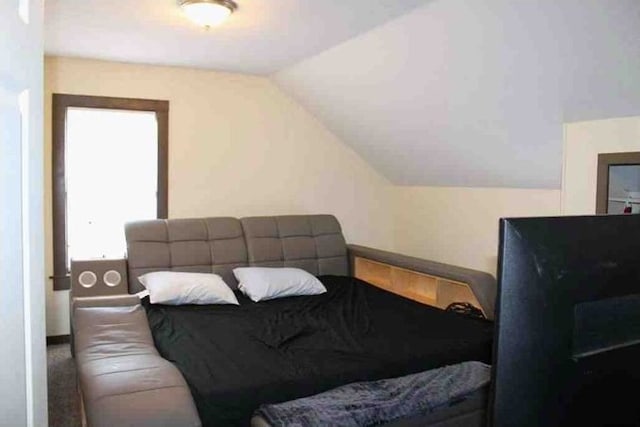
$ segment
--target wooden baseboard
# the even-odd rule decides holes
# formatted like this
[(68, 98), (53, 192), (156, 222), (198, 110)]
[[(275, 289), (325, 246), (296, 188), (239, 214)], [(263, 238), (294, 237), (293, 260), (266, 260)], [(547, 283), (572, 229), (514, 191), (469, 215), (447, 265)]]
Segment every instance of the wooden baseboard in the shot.
[(46, 338), (46, 342), (47, 346), (52, 345), (65, 344), (70, 342), (70, 335), (59, 335), (57, 336), (47, 336)]

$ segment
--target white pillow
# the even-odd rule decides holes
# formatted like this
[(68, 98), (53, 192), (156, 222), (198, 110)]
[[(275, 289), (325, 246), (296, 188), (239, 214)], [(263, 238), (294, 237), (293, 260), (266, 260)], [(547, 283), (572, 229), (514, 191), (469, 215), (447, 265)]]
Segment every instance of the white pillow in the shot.
[(163, 271), (147, 273), (137, 278), (149, 292), (150, 303), (157, 304), (175, 305), (190, 304), (204, 305), (209, 304), (239, 304), (233, 292), (219, 275), (203, 273), (170, 272)]
[(241, 267), (233, 269), (233, 272), (239, 283), (238, 289), (250, 298), (254, 302), (288, 296), (315, 295), (325, 293), (326, 289), (324, 286), (316, 277), (305, 271), (297, 268), (275, 268), (253, 267)]

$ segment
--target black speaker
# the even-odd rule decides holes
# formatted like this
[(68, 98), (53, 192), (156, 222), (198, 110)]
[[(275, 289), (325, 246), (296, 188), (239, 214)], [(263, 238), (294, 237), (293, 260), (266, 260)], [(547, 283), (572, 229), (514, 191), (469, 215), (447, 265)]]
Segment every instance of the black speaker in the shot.
[(73, 297), (84, 297), (118, 295), (128, 294), (127, 264), (125, 259), (98, 259), (94, 260), (71, 260), (71, 288)]

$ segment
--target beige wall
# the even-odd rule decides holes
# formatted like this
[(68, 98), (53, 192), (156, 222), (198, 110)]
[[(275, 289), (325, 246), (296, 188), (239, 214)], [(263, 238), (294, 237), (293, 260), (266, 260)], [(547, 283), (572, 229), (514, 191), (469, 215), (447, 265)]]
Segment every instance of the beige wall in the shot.
[[(238, 216), (282, 214), (330, 213), (337, 215), (342, 224), (348, 241), (390, 249), (393, 241), (392, 216), (388, 208), (390, 185), (363, 160), (266, 78), (179, 68), (146, 66), (62, 58), (47, 58), (45, 66), (45, 161), (46, 275), (52, 275), (51, 220), (51, 92), (61, 93), (162, 99), (170, 101), (169, 200), (169, 217), (190, 217), (223, 215)], [(68, 334), (67, 292), (54, 292), (49, 280), (47, 300), (47, 335)]]
[(640, 151), (640, 117), (629, 117), (612, 119), (571, 123), (565, 124), (565, 149), (563, 177), (562, 212), (567, 215), (582, 215), (595, 213), (595, 204), (597, 177), (597, 157), (599, 153), (612, 153), (619, 152)]
[(562, 190), (536, 190), (497, 188), (407, 187), (394, 187), (393, 200), (396, 250), (402, 253), (490, 272), (495, 274), (497, 266), (498, 220), (503, 217), (595, 214), (597, 153), (640, 151), (640, 116), (583, 122), (569, 123), (564, 126), (565, 149)]
[(498, 231), (498, 222), (501, 217), (536, 216), (558, 215), (560, 211), (560, 190), (537, 190), (494, 188), (411, 187), (397, 187), (394, 192), (395, 222), (395, 242), (396, 250), (402, 253), (489, 272), (495, 274), (497, 263)]
[[(565, 128), (565, 162), (563, 191), (492, 188), (418, 187), (393, 186), (266, 78), (179, 68), (145, 66), (62, 58), (47, 58), (45, 72), (45, 209), (47, 246), (46, 259), (47, 275), (52, 275), (51, 218), (51, 110), (51, 92), (163, 99), (171, 101), (170, 128), (169, 212), (171, 217), (230, 215), (234, 216), (326, 212), (338, 215), (349, 242), (365, 244), (425, 258), (495, 273), (498, 241), (498, 221), (500, 217), (593, 213), (595, 192), (595, 157), (597, 152), (634, 151), (640, 149), (640, 117), (567, 124)], [(53, 292), (49, 281), (47, 300), (48, 335), (68, 334), (67, 292)]]

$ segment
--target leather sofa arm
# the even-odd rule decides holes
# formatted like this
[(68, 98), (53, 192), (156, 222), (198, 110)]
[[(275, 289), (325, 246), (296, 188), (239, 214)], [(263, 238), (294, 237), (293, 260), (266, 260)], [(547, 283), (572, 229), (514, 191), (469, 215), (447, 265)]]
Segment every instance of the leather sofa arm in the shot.
[(74, 311), (75, 324), (76, 364), (85, 420), (88, 427), (134, 426), (141, 427), (200, 427), (201, 423), (188, 386), (182, 375), (174, 365), (160, 356), (155, 347), (144, 309), (140, 304), (115, 306), (75, 306)]
[(74, 332), (75, 326), (75, 309), (83, 307), (115, 307), (134, 306), (140, 303), (140, 298), (136, 295), (125, 294), (119, 295), (84, 297), (74, 297), (73, 290), (69, 293), (70, 323), (70, 348), (72, 356), (75, 357), (75, 336)]
[(124, 295), (103, 296), (89, 297), (72, 297), (72, 309), (83, 307), (118, 307), (135, 306), (140, 303), (140, 299), (137, 295), (128, 294)]
[(351, 275), (355, 270), (355, 258), (358, 257), (387, 264), (405, 269), (461, 282), (467, 283), (476, 297), (484, 312), (490, 320), (494, 318), (495, 301), (497, 294), (497, 286), (495, 278), (489, 273), (404, 255), (353, 244), (347, 244)]

